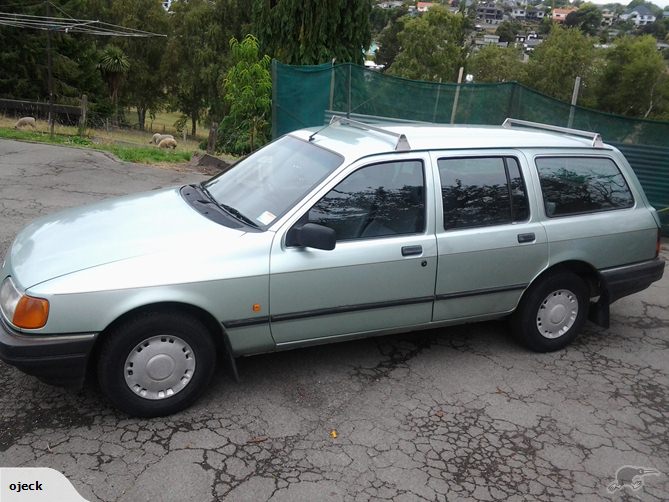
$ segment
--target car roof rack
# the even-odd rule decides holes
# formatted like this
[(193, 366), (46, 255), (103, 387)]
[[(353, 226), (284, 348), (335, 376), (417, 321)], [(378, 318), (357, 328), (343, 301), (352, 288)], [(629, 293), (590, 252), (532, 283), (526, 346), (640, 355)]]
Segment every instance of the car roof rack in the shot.
[(411, 147), (405, 134), (392, 132), (380, 127), (378, 127), (342, 116), (333, 115), (328, 125), (345, 125), (364, 130), (368, 130), (391, 136), (397, 139), (395, 146), (395, 151), (410, 151)]
[(592, 140), (592, 146), (598, 148), (602, 148), (604, 145), (601, 135), (599, 133), (558, 126), (510, 118), (508, 118), (503, 122), (502, 127), (510, 129), (514, 127), (519, 127), (557, 132), (573, 136), (588, 138)]

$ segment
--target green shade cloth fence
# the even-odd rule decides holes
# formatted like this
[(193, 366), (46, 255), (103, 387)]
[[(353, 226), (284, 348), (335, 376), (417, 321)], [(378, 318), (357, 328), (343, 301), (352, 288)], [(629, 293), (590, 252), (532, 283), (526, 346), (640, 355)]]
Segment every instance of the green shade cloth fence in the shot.
[[(515, 82), (471, 84), (435, 83), (393, 77), (352, 64), (301, 66), (284, 65), (275, 60), (272, 64), (273, 91), (272, 110), (272, 136), (276, 137), (300, 128), (322, 125), (329, 111), (351, 114), (351, 116), (374, 116), (377, 121), (387, 118), (409, 121), (451, 123), (457, 93), (457, 105), (453, 121), (457, 124), (474, 124), (499, 125), (508, 117), (599, 132), (605, 141), (617, 147), (625, 154), (636, 173), (651, 203), (659, 210), (669, 208), (669, 122), (628, 118), (570, 105), (544, 95)], [(661, 212), (665, 234), (669, 233), (669, 210)]]

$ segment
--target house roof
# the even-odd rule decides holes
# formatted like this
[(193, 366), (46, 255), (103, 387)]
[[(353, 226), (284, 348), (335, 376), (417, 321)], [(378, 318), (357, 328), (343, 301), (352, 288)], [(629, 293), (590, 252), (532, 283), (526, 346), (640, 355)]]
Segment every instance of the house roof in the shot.
[(556, 8), (552, 11), (553, 15), (558, 14), (562, 15), (566, 15), (579, 9), (572, 7), (570, 8)]
[(654, 14), (647, 7), (643, 5), (639, 5), (639, 6), (633, 8), (629, 10), (625, 13), (627, 15), (632, 14), (636, 12), (638, 16), (654, 16)]

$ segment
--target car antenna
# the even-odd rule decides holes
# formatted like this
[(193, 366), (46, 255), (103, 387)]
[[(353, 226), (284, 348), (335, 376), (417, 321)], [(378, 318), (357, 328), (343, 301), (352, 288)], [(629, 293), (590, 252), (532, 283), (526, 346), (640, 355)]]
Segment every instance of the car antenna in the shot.
[(323, 127), (319, 129), (313, 133), (309, 136), (308, 141), (311, 142), (316, 135), (320, 133), (325, 129), (329, 127), (332, 123), (332, 121), (331, 121)]

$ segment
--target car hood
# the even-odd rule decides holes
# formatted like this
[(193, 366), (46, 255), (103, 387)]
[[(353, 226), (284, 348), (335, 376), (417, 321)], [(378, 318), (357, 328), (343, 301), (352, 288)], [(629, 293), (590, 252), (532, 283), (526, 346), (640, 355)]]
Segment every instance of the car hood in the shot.
[(79, 271), (115, 262), (156, 254), (163, 254), (167, 251), (188, 256), (193, 254), (197, 248), (206, 247), (206, 236), (215, 235), (218, 243), (243, 236), (243, 231), (232, 229), (213, 222), (199, 214), (184, 201), (177, 187), (111, 199), (87, 206), (67, 210), (38, 219), (18, 234), (10, 250), (11, 272), (20, 285), (26, 289), (48, 280)]

